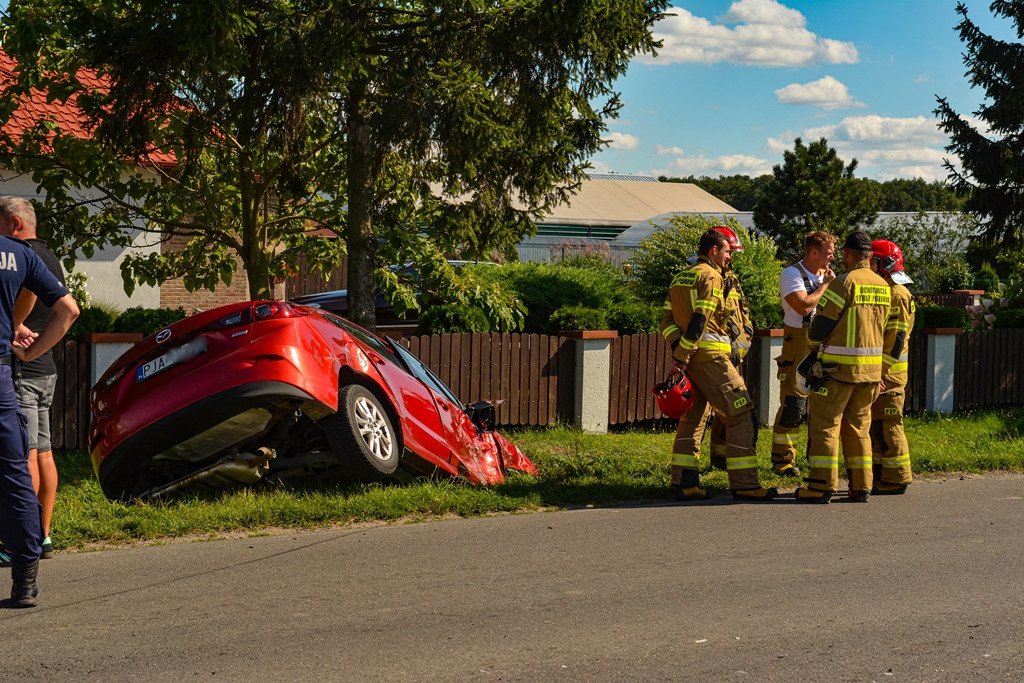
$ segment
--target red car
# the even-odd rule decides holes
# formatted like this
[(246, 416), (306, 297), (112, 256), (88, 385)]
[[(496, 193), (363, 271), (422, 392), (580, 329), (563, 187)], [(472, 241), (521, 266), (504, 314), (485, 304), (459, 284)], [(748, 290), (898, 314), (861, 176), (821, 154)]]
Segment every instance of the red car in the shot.
[(508, 467), (534, 474), (538, 471), (516, 446), (495, 431), (495, 407), (483, 401), (467, 406), (406, 348), (374, 335), (333, 314), (305, 306), (273, 301), (252, 301), (225, 306), (186, 318), (145, 339), (111, 365), (92, 390), (91, 459), (105, 495), (112, 499), (157, 498), (188, 490), (226, 488), (265, 480), (284, 483), (327, 478), (343, 481), (374, 481), (406, 473), (462, 476), (477, 484), (501, 483)]

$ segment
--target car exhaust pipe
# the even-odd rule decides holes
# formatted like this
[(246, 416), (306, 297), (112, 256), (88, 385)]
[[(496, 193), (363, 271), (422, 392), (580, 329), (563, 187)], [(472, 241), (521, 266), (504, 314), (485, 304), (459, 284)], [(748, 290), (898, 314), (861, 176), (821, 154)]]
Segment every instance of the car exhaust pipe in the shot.
[(217, 489), (253, 484), (260, 480), (269, 470), (269, 464), (276, 456), (276, 450), (266, 447), (260, 447), (255, 454), (234, 452), (204, 468), (165, 485), (150, 489), (140, 495), (140, 500), (156, 499), (194, 488)]

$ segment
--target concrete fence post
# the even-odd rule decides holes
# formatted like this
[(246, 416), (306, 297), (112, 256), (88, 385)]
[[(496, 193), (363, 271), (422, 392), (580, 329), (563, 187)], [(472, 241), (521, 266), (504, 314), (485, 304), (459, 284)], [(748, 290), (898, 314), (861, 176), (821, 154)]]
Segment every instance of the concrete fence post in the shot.
[(925, 389), (925, 411), (947, 414), (953, 412), (954, 400), (955, 358), (955, 345), (957, 336), (963, 333), (961, 328), (927, 328), (922, 331), (926, 336)]
[(575, 380), (573, 410), (573, 424), (588, 433), (607, 433), (609, 420), (611, 352), (611, 340), (618, 336), (617, 331), (564, 331), (559, 335), (574, 340), (575, 352)]
[(139, 333), (88, 333), (82, 336), (84, 342), (90, 343), (90, 388), (94, 386), (106, 370), (123, 354), (143, 339), (143, 335)]
[(772, 426), (779, 407), (780, 384), (777, 375), (777, 365), (774, 359), (781, 353), (784, 331), (780, 329), (763, 329), (755, 331), (747, 362), (755, 364), (756, 376), (753, 380), (754, 386), (748, 387), (754, 401), (758, 424)]

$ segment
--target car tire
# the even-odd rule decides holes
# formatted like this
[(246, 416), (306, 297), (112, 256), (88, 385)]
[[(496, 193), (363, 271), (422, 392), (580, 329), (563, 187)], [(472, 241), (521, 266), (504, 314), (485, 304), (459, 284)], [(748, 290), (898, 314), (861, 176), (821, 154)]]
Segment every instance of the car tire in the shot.
[(387, 412), (373, 393), (362, 385), (348, 385), (339, 392), (339, 411), (326, 421), (327, 433), (333, 450), (338, 452), (342, 470), (345, 475), (358, 481), (376, 481), (397, 471), (401, 454), (398, 436)]

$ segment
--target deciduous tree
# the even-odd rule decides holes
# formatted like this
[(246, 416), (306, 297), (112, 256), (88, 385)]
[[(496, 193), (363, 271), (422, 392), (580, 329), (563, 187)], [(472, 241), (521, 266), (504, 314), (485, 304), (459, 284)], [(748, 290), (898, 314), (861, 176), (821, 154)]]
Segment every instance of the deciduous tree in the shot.
[[(445, 265), (446, 253), (486, 258), (493, 249), (507, 250), (532, 228), (531, 217), (570, 195), (580, 181), (589, 155), (601, 148), (605, 123), (621, 106), (612, 85), (634, 54), (656, 48), (650, 29), (666, 5), (666, 0), (508, 0), (504, 2), (323, 0), (139, 0), (115, 3), (83, 3), (70, 0), (14, 0), (4, 24), (3, 45), (21, 64), (13, 96), (38, 86), (52, 98), (77, 102), (95, 125), (92, 139), (80, 140), (41, 121), (33, 137), (10, 142), (15, 163), (41, 183), (64, 240), (86, 251), (105, 244), (126, 244), (126, 228), (134, 223), (161, 236), (184, 235), (189, 241), (184, 251), (125, 259), (126, 287), (184, 274), (187, 287), (208, 286), (231, 279), (236, 252), (246, 268), (253, 298), (269, 295), (271, 276), (289, 268), (301, 254), (329, 269), (348, 250), (350, 316), (372, 327), (374, 278), (399, 308), (415, 303), (410, 292), (385, 265), (417, 260), (424, 286), (442, 290), (451, 299), (476, 302), (507, 325), (517, 319), (510, 301), (477, 283), (467, 283)], [(86, 88), (76, 75), (91, 68), (110, 80), (109, 92)], [(153, 151), (173, 152), (179, 164), (170, 171), (148, 163)], [(334, 242), (310, 235), (310, 227), (330, 227), (343, 238)], [(100, 187), (103, 197), (90, 208), (83, 204), (82, 189)], [(138, 169), (150, 168), (158, 182)]]

